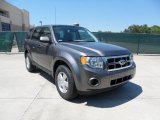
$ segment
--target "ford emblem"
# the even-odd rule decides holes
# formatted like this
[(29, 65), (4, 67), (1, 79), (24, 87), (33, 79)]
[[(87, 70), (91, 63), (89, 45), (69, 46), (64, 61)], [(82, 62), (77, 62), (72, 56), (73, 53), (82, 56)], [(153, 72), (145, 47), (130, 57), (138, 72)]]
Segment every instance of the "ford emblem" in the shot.
[(125, 65), (126, 64), (126, 60), (120, 60), (119, 63), (121, 66)]

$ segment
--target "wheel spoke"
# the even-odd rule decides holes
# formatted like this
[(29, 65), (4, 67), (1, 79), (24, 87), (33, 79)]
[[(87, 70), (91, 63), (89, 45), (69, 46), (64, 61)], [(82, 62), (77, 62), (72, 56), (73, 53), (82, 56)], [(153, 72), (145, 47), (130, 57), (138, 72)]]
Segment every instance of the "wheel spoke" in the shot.
[(65, 81), (67, 78), (66, 74), (63, 74), (63, 80)]
[(68, 82), (67, 81), (63, 81), (65, 82), (63, 83), (66, 89), (67, 87), (68, 89)]
[(63, 80), (62, 74), (59, 74), (58, 77), (59, 81), (62, 82)]
[(63, 82), (62, 88), (64, 93), (68, 92), (67, 91), (67, 90), (65, 86)]
[(58, 86), (60, 91), (64, 93), (66, 93), (68, 89), (68, 80), (67, 76), (64, 72), (60, 72), (57, 77)]

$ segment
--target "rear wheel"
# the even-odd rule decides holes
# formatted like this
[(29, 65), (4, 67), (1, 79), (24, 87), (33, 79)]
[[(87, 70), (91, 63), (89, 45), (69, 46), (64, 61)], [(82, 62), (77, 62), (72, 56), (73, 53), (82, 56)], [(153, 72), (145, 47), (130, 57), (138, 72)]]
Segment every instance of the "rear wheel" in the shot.
[(77, 96), (77, 92), (74, 81), (73, 76), (71, 72), (68, 67), (67, 67), (64, 65), (60, 65), (57, 69), (55, 75), (55, 81), (57, 89), (61, 97), (67, 100), (69, 100), (75, 98)]
[(29, 53), (27, 53), (25, 57), (25, 63), (26, 67), (29, 72), (32, 72), (36, 70), (36, 68), (32, 63)]

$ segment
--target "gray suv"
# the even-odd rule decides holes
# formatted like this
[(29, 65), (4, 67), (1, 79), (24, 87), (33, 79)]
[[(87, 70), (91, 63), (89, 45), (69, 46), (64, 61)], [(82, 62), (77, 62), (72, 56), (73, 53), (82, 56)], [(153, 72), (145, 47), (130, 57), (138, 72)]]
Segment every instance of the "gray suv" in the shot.
[(133, 78), (135, 74), (136, 66), (133, 60), (133, 56), (131, 52), (125, 48), (120, 47), (115, 45), (103, 43), (98, 41), (94, 35), (85, 28), (76, 26), (62, 25), (49, 25), (43, 26), (36, 27), (30, 31), (28, 37), (25, 41), (25, 45), (24, 46), (25, 50), (24, 55), (25, 53), (25, 59), (26, 67), (29, 72), (32, 72), (39, 68), (51, 75), (54, 78), (57, 89), (61, 97), (68, 100), (74, 98), (79, 94), (91, 94), (100, 92), (118, 87), (123, 85), (128, 82), (132, 78)]

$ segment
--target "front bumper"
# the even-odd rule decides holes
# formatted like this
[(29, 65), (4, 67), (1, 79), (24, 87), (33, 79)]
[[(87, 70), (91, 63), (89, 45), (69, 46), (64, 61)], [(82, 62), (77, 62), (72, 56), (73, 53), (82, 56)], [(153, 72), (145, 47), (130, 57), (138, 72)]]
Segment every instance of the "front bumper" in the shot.
[[(106, 89), (111, 89), (124, 84), (129, 80), (134, 77), (136, 70), (136, 66), (134, 62), (130, 67), (124, 69), (112, 71), (110, 71), (99, 69), (94, 69), (87, 67), (89, 66), (85, 66), (81, 65), (80, 68), (81, 68), (80, 71), (81, 71), (80, 74), (80, 78), (77, 78), (78, 80), (79, 87), (77, 88), (79, 92), (89, 92), (96, 91), (94, 92)], [(99, 83), (97, 86), (93, 86), (89, 85), (89, 84), (88, 80), (92, 78), (96, 79), (100, 82)], [(128, 79), (122, 80), (120, 79), (126, 78), (126, 75)], [(114, 82), (118, 80), (119, 80), (119, 82)]]

